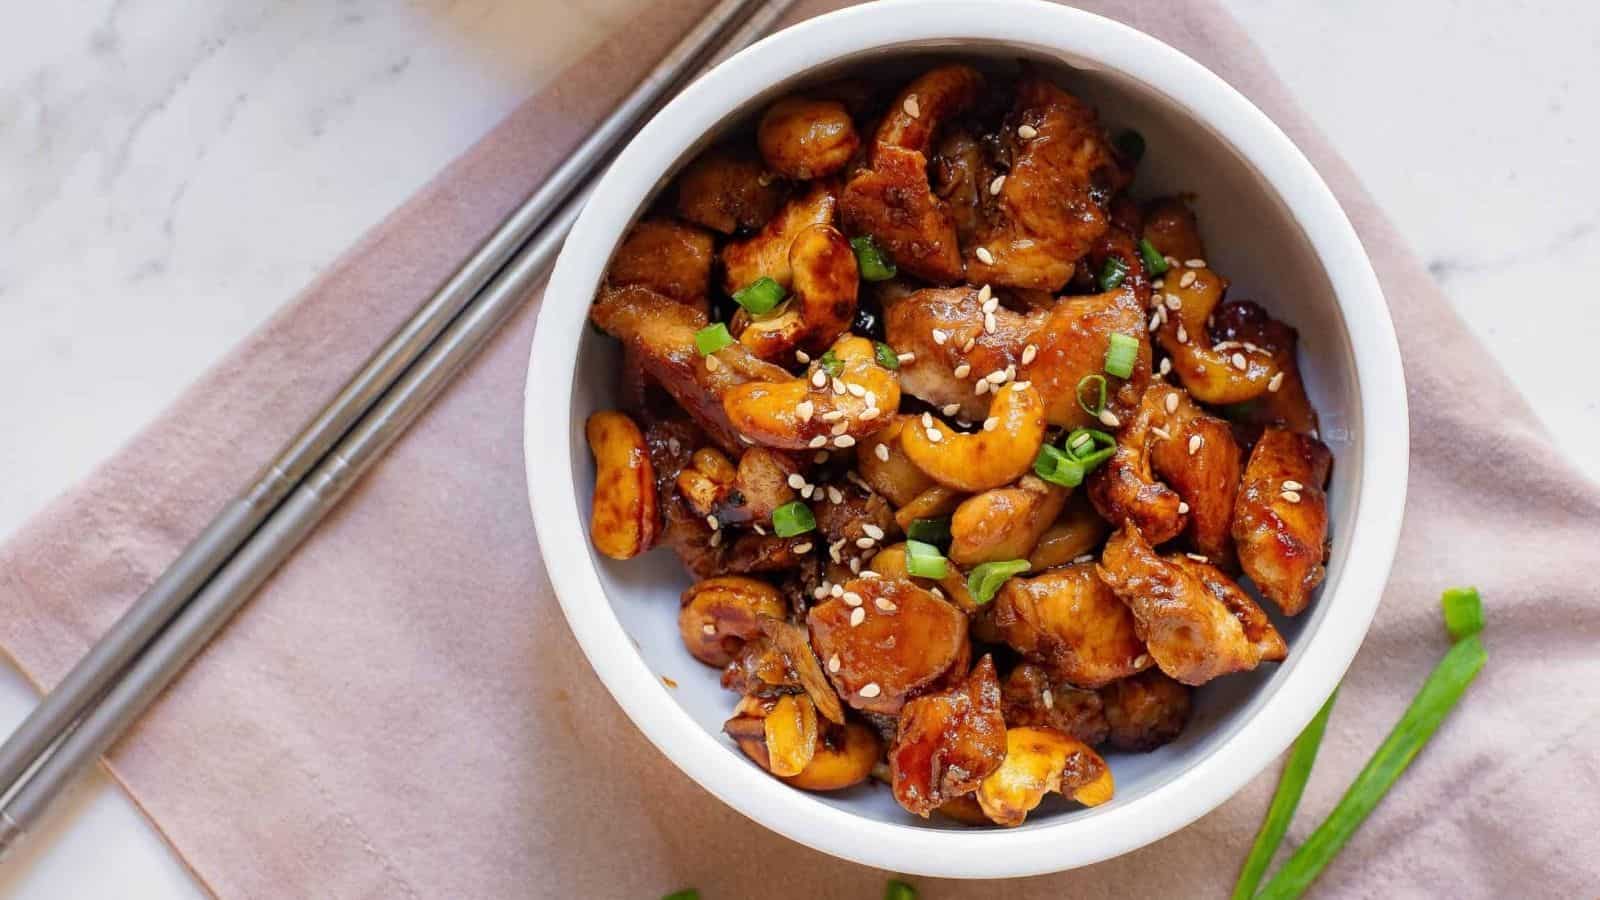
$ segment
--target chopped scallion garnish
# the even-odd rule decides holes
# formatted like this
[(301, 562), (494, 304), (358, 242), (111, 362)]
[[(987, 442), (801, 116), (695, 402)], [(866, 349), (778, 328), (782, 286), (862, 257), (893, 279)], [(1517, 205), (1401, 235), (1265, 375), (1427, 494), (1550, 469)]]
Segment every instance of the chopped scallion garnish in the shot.
[(1081, 484), (1085, 474), (1085, 467), (1071, 455), (1052, 445), (1046, 444), (1041, 446), (1033, 466), (1035, 474), (1045, 481), (1064, 487), (1073, 488)]
[(913, 520), (906, 532), (910, 539), (934, 545), (947, 545), (951, 539), (951, 521), (949, 517), (940, 518), (920, 518)]
[(1138, 244), (1138, 248), (1146, 271), (1151, 277), (1164, 275), (1170, 269), (1164, 255), (1160, 253), (1148, 239), (1141, 238)]
[(916, 540), (907, 540), (906, 545), (906, 567), (909, 574), (916, 577), (936, 579), (942, 579), (948, 574), (947, 561), (937, 548), (931, 544)]
[(1101, 291), (1110, 291), (1120, 286), (1129, 270), (1128, 264), (1118, 257), (1113, 256), (1106, 259), (1098, 279), (1098, 284)]
[(875, 358), (880, 365), (888, 369), (895, 370), (899, 369), (900, 363), (897, 352), (888, 344), (881, 342), (875, 342)]
[(1127, 378), (1131, 376), (1138, 355), (1139, 343), (1137, 339), (1122, 333), (1111, 333), (1103, 368), (1108, 374), (1121, 378)]
[(796, 500), (774, 509), (772, 516), (774, 533), (779, 537), (786, 538), (809, 532), (816, 527), (815, 518), (810, 508), (804, 502)]
[(1115, 140), (1116, 147), (1125, 156), (1136, 162), (1142, 159), (1146, 148), (1146, 143), (1141, 133), (1132, 129), (1127, 129), (1118, 134)]
[(751, 315), (760, 315), (770, 312), (784, 299), (786, 293), (781, 284), (769, 277), (763, 276), (733, 294), (733, 299)]
[[(1085, 375), (1077, 384), (1075, 391), (1079, 405), (1087, 413), (1092, 416), (1098, 417), (1106, 405), (1107, 397), (1107, 383), (1104, 376), (1097, 374)], [(1092, 406), (1084, 402), (1084, 393), (1086, 384), (1092, 390), (1097, 390), (1097, 400)]]
[(707, 356), (733, 344), (734, 340), (724, 323), (718, 322), (696, 332), (695, 337), (695, 344), (698, 351), (702, 356)]
[(1475, 587), (1448, 589), (1442, 593), (1441, 601), (1446, 627), (1452, 639), (1458, 641), (1481, 631), (1484, 626), (1484, 617), (1480, 594)]
[(844, 366), (835, 353), (830, 349), (823, 354), (819, 359), (819, 365), (824, 372), (830, 377), (838, 377), (842, 374)]
[(1067, 451), (1075, 460), (1084, 465), (1087, 471), (1092, 469), (1115, 452), (1116, 440), (1111, 434), (1097, 429), (1082, 428), (1074, 430), (1068, 434), (1065, 444)]
[(883, 281), (894, 277), (898, 271), (877, 246), (871, 236), (861, 236), (850, 239), (850, 244), (855, 254), (861, 278), (869, 282)]
[(968, 577), (968, 588), (976, 603), (983, 604), (990, 602), (1007, 579), (1015, 575), (1028, 571), (1030, 564), (1025, 558), (1012, 560), (983, 563), (973, 569)]

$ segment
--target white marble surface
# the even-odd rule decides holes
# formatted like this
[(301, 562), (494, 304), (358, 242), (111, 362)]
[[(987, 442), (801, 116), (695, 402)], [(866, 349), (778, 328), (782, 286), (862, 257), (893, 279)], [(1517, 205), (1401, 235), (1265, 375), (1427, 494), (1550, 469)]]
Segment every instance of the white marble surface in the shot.
[[(413, 3), (240, 0), (186, 5), (162, 0), (82, 0), (19, 6), (0, 33), (0, 422), (0, 537), (111, 452), (359, 235), (634, 7), (636, 0), (418, 0)], [(1488, 5), (1454, 0), (1352, 0), (1337, 5), (1225, 0), (1432, 268), (1493, 357), (1462, 364), (1501, 364), (1527, 393), (1558, 441), (1591, 476), (1600, 476), (1600, 407), (1587, 384), (1587, 353), (1600, 343), (1600, 317), (1588, 286), (1600, 280), (1600, 137), (1599, 6), (1555, 1)], [(202, 896), (194, 881), (106, 777), (97, 774), (0, 873), (1, 896), (169, 898)], [(19, 675), (0, 671), (0, 728), (10, 729), (34, 700)]]

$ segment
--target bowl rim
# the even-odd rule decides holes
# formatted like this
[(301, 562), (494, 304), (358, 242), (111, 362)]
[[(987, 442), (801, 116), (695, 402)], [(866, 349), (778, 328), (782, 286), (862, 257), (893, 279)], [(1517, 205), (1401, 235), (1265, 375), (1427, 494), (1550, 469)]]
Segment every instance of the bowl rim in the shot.
[[(671, 762), (724, 803), (775, 832), (838, 857), (879, 868), (934, 877), (987, 878), (1042, 874), (1086, 865), (1128, 852), (1182, 828), (1231, 797), (1285, 749), (1336, 686), (1363, 641), (1382, 595), (1398, 541), (1408, 478), (1408, 416), (1400, 351), (1384, 295), (1358, 236), (1331, 191), (1303, 154), (1265, 114), (1208, 68), (1153, 37), (1108, 18), (1042, 0), (878, 0), (809, 19), (740, 52), (688, 87), (636, 135), (601, 180), (575, 225), (547, 286), (533, 337), (525, 395), (524, 446), (530, 505), (545, 565), (567, 621), (592, 668), (632, 721)], [(1332, 598), (1342, 614), (1321, 620), (1259, 709), (1214, 747), (1168, 780), (1125, 804), (1018, 830), (941, 830), (872, 820), (826, 804), (750, 766), (728, 764), (727, 750), (673, 699), (636, 650), (606, 597), (586, 542), (586, 516), (570, 476), (579, 442), (572, 427), (549, 427), (553, 404), (570, 420), (577, 349), (590, 301), (614, 245), (665, 172), (712, 127), (773, 85), (847, 56), (904, 46), (965, 41), (1068, 53), (1142, 82), (1195, 112), (1260, 175), (1300, 227), (1322, 267), (1341, 312), (1355, 365), (1360, 442), (1349, 550)]]

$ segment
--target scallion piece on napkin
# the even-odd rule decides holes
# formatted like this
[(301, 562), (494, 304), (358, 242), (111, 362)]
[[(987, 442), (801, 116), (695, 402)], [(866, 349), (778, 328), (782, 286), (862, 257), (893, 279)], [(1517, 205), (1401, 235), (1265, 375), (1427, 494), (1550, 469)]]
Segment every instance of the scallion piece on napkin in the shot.
[(1336, 688), (1295, 741), (1265, 818), (1240, 873), (1232, 896), (1233, 900), (1250, 900), (1278, 849), (1303, 793), (1325, 732), (1328, 717), (1337, 696)]
[(1486, 650), (1476, 634), (1455, 642), (1429, 677), (1402, 717), (1325, 821), (1306, 840), (1257, 897), (1269, 900), (1286, 900), (1300, 896), (1334, 858), (1431, 737), (1486, 662)]
[(1457, 641), (1480, 632), (1484, 626), (1484, 617), (1480, 595), (1476, 588), (1450, 588), (1442, 593), (1441, 603), (1447, 629), (1452, 639)]
[(895, 879), (890, 879), (887, 883), (884, 896), (885, 900), (917, 900), (917, 892), (913, 887), (902, 881)]
[(677, 891), (664, 896), (661, 900), (700, 900), (700, 895), (697, 889), (690, 889)]

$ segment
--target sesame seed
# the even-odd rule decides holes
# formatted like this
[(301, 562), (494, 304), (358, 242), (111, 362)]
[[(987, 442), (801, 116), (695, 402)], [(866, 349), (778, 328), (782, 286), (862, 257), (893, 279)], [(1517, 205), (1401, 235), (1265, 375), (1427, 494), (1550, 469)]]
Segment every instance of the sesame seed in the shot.
[(885, 597), (877, 597), (874, 602), (875, 606), (882, 611), (891, 612), (897, 610), (896, 604), (892, 601)]
[(815, 485), (807, 484), (800, 489), (801, 498), (807, 499), (811, 499), (816, 490)]
[(911, 94), (906, 97), (902, 104), (902, 108), (906, 115), (914, 119), (919, 117), (920, 113), (919, 103), (915, 94)]
[(711, 547), (717, 547), (721, 544), (723, 532), (719, 530), (713, 532), (708, 542)]
[(794, 547), (793, 552), (797, 554), (802, 554), (809, 553), (814, 547), (813, 543), (809, 542), (804, 542)]
[(1006, 176), (1002, 174), (995, 177), (989, 184), (989, 193), (992, 195), (998, 195), (1002, 190)]
[(885, 535), (883, 528), (871, 523), (864, 523), (862, 529), (865, 534), (877, 540), (881, 540)]
[(963, 362), (954, 369), (953, 373), (956, 378), (961, 379), (967, 378), (971, 372), (971, 368), (970, 364)]
[(767, 533), (766, 529), (762, 526), (757, 523), (756, 524), (752, 524), (752, 528), (757, 534), (765, 536)]
[(900, 352), (897, 357), (899, 361), (902, 365), (908, 365), (914, 362), (916, 358), (914, 352)]
[(1027, 344), (1024, 348), (1020, 358), (1022, 365), (1030, 365), (1037, 356), (1038, 348), (1033, 344)]
[(1182, 301), (1178, 296), (1168, 293), (1165, 297), (1165, 307), (1173, 311), (1179, 311), (1182, 307)]
[(796, 404), (795, 411), (802, 422), (809, 422), (814, 413), (814, 404), (809, 399)]
[(830, 673), (836, 673), (840, 670), (841, 664), (840, 657), (836, 654), (832, 654), (827, 661), (827, 668)]
[(847, 421), (839, 421), (834, 424), (830, 431), (830, 435), (837, 436), (842, 435), (849, 429), (850, 423)]
[(1155, 332), (1160, 326), (1162, 322), (1161, 316), (1159, 310), (1152, 315), (1148, 325), (1148, 331)]
[(837, 505), (842, 503), (844, 499), (843, 493), (835, 486), (829, 485), (827, 488), (827, 494), (830, 502)]
[(855, 440), (852, 436), (846, 434), (835, 437), (833, 442), (836, 447), (842, 449), (848, 448), (854, 446)]
[(878, 417), (880, 413), (880, 409), (875, 407), (869, 407), (857, 416), (859, 421), (869, 421)]
[(1181, 500), (1178, 505), (1177, 510), (1180, 515), (1189, 513), (1190, 507), (1188, 503)]
[(1181, 265), (1179, 260), (1169, 255), (1170, 256), (1164, 256), (1164, 260), (1170, 268), (1175, 268)]
[(933, 419), (930, 413), (924, 412), (921, 417), (921, 424), (926, 429), (933, 427)]
[(984, 421), (983, 426), (983, 430), (986, 432), (992, 432), (999, 426), (1000, 422), (998, 417), (991, 416)]
[(709, 635), (714, 635), (716, 632), (716, 628), (714, 624), (709, 623), (702, 626), (702, 633)]
[(811, 384), (818, 388), (824, 388), (827, 384), (827, 375), (823, 370), (819, 369), (813, 373), (811, 380)]
[(1163, 358), (1160, 363), (1159, 372), (1163, 377), (1171, 373), (1172, 365), (1170, 358)]
[(1150, 283), (1153, 290), (1161, 290), (1164, 288), (1165, 284), (1164, 278), (1156, 278)]
[(1176, 339), (1181, 344), (1187, 343), (1188, 337), (1186, 329), (1180, 321), (1176, 333)]
[(984, 284), (979, 289), (977, 296), (979, 304), (985, 304), (992, 296), (992, 287), (988, 284)]
[(737, 435), (740, 441), (747, 445), (754, 446), (755, 441), (742, 433)]
[(1042, 691), (1041, 699), (1046, 709), (1053, 709), (1053, 694), (1051, 690), (1047, 688)]
[(846, 387), (848, 392), (853, 396), (860, 398), (864, 398), (866, 394), (866, 390), (862, 385), (855, 383), (848, 383)]
[(1078, 556), (1073, 559), (1073, 563), (1080, 564), (1094, 561), (1095, 557), (1092, 553), (1086, 553)]
[(1179, 284), (1180, 288), (1189, 288), (1195, 281), (1197, 277), (1195, 271), (1187, 271), (1180, 277)]
[(1005, 370), (996, 370), (985, 376), (986, 380), (997, 385), (1005, 383), (1008, 379)]
[(1185, 261), (1184, 265), (1188, 268), (1196, 269), (1199, 268), (1206, 268), (1207, 264), (1206, 260), (1201, 258), (1193, 258)]
[(858, 607), (851, 612), (849, 619), (850, 627), (856, 627), (864, 622), (866, 615), (866, 609)]
[(1203, 438), (1199, 435), (1193, 435), (1188, 439), (1187, 449), (1189, 454), (1193, 455), (1197, 453), (1203, 444)]
[(1284, 491), (1299, 491), (1303, 489), (1303, 485), (1301, 482), (1294, 480), (1285, 480), (1281, 486)]
[(991, 312), (986, 312), (984, 319), (984, 328), (986, 333), (994, 333), (997, 329), (997, 321), (995, 313)]
[(1245, 350), (1252, 352), (1262, 352), (1262, 349), (1257, 345), (1249, 341), (1245, 341), (1241, 343)]
[(881, 689), (879, 685), (875, 682), (869, 682), (860, 689), (858, 693), (861, 697), (870, 699), (879, 696)]
[(861, 568), (861, 559), (858, 557), (852, 557), (849, 563), (849, 567), (853, 573), (859, 573)]
[(706, 520), (709, 527), (713, 530), (718, 530), (720, 527), (720, 523), (715, 515), (707, 515)]
[(1238, 341), (1225, 340), (1214, 344), (1212, 349), (1220, 352), (1230, 350), (1242, 346)]
[(870, 570), (865, 570), (858, 573), (862, 578), (871, 579), (877, 579), (881, 578), (880, 573)]
[(1077, 451), (1092, 441), (1092, 436), (1086, 432), (1080, 434), (1075, 438), (1069, 442), (1070, 449)]
[(787, 479), (787, 483), (792, 489), (799, 490), (805, 486), (806, 482), (805, 478), (801, 475), (797, 473), (791, 473)]
[(1191, 559), (1203, 563), (1209, 563), (1208, 557), (1200, 554), (1190, 552), (1184, 555)]
[(846, 392), (844, 382), (838, 377), (832, 379), (831, 387), (835, 395), (843, 396)]
[(1150, 660), (1148, 654), (1141, 654), (1133, 660), (1134, 667), (1142, 669), (1149, 664)]
[(846, 542), (842, 537), (840, 540), (830, 545), (829, 550), (829, 555), (831, 560), (836, 563), (841, 562), (841, 556), (840, 552)]
[(959, 403), (952, 403), (946, 405), (941, 408), (941, 412), (947, 416), (954, 416), (960, 412), (961, 406)]
[(856, 540), (855, 545), (861, 549), (869, 549), (874, 546), (876, 542), (875, 539), (868, 537), (861, 537)]
[(801, 364), (808, 364), (811, 358), (804, 350), (795, 350), (795, 359)]
[(878, 443), (874, 450), (874, 454), (880, 461), (887, 462), (890, 455), (886, 444)]
[(1267, 389), (1270, 392), (1276, 393), (1282, 386), (1284, 378), (1284, 372), (1280, 371), (1272, 376), (1268, 383)]
[(980, 379), (975, 383), (974, 392), (977, 395), (982, 395), (988, 392), (991, 384), (985, 379)]
[(1235, 352), (1231, 357), (1231, 362), (1236, 369), (1243, 371), (1247, 370), (1248, 364), (1245, 356), (1241, 353)]
[(839, 597), (846, 605), (853, 608), (861, 606), (863, 601), (861, 597), (858, 593), (841, 590)]
[(963, 353), (971, 352), (975, 345), (976, 337), (969, 337), (960, 348)]
[(813, 449), (824, 447), (827, 443), (827, 436), (823, 435), (817, 435), (816, 437), (812, 438), (807, 446)]
[(1158, 427), (1152, 427), (1151, 432), (1162, 439), (1171, 439), (1171, 435), (1164, 428)]
[(945, 600), (946, 598), (944, 593), (936, 586), (930, 586), (928, 589), (935, 597), (941, 600)]
[(813, 589), (813, 598), (819, 601), (823, 600), (828, 594), (828, 585), (824, 583)]
[(926, 430), (925, 434), (930, 443), (940, 443), (943, 439), (943, 434), (937, 428), (931, 428)]
[(940, 329), (932, 329), (931, 334), (932, 338), (936, 345), (942, 346), (948, 341), (948, 333)]
[(1120, 419), (1108, 409), (1102, 409), (1098, 417), (1100, 422), (1108, 427), (1115, 428), (1120, 427)]
[(1037, 129), (1030, 125), (1025, 124), (1018, 127), (1017, 132), (1018, 136), (1025, 140), (1032, 139), (1038, 135)]
[(835, 598), (841, 598), (844, 596), (845, 592), (842, 586), (838, 584), (832, 584), (830, 587), (830, 595)]
[(1176, 392), (1166, 394), (1164, 403), (1165, 409), (1168, 414), (1174, 414), (1178, 408), (1179, 402), (1179, 398)]
[(1284, 500), (1292, 504), (1300, 502), (1301, 496), (1299, 492), (1290, 490), (1285, 490), (1280, 495)]
[(993, 253), (983, 246), (976, 249), (975, 254), (978, 260), (986, 265), (992, 265), (994, 261)]
[(846, 417), (849, 413), (845, 410), (839, 409), (835, 409), (824, 413), (820, 418), (823, 423), (834, 423)]
[(1031, 381), (1025, 380), (1017, 381), (1012, 383), (1012, 389), (1015, 391), (1020, 392), (1031, 387)]
[(709, 355), (705, 357), (705, 364), (707, 371), (717, 371), (721, 363), (715, 355)]

